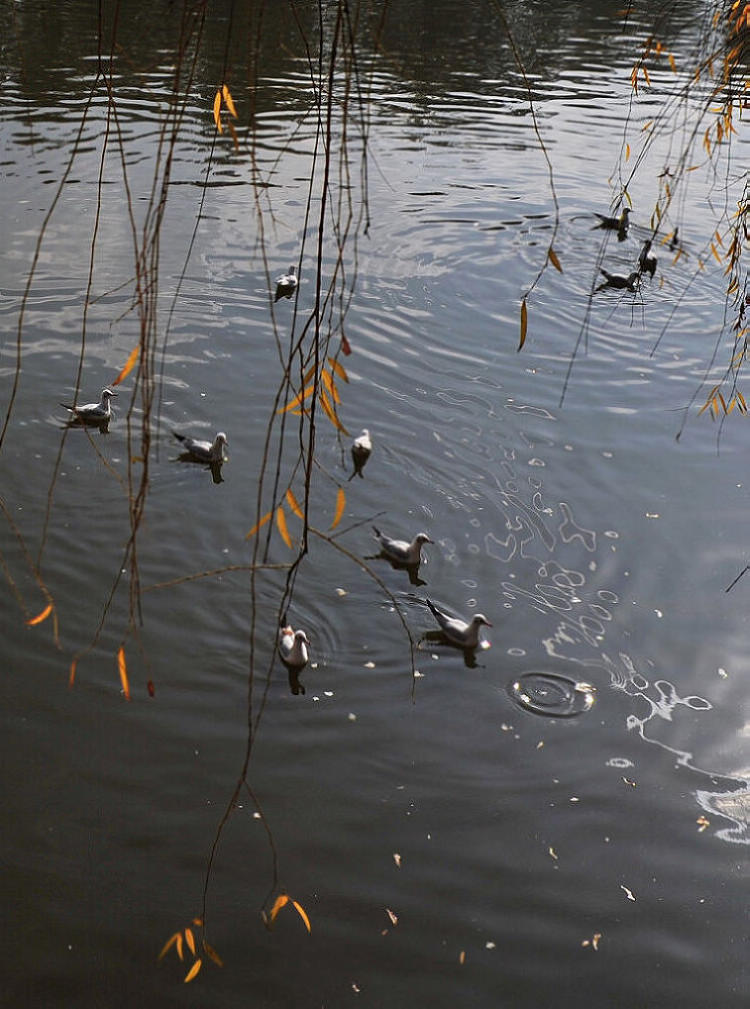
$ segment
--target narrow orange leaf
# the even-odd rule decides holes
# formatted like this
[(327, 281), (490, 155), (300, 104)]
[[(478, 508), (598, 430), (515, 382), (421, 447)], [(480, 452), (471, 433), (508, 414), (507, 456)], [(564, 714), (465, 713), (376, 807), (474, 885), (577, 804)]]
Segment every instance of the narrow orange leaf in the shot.
[(296, 901), (292, 901), (292, 904), (302, 919), (307, 929), (308, 933), (311, 933), (311, 925), (308, 917), (305, 911), (301, 905)]
[(164, 957), (171, 947), (177, 942), (180, 933), (174, 933), (170, 938), (165, 944), (162, 949), (157, 959), (160, 960)]
[(52, 613), (53, 609), (52, 603), (49, 603), (41, 612), (34, 617), (30, 618), (26, 621), (26, 626), (34, 626), (42, 622)]
[(202, 966), (202, 961), (199, 957), (194, 963), (191, 968), (188, 972), (184, 979), (184, 983), (188, 983), (194, 979), (200, 970)]
[(76, 674), (77, 666), (77, 660), (75, 657), (71, 662), (69, 674), (69, 687), (72, 688), (74, 684)]
[(280, 414), (288, 411), (298, 406), (314, 392), (314, 385), (310, 385), (303, 388), (302, 392), (298, 394), (288, 403), (276, 412)]
[(625, 161), (627, 162), (630, 158), (631, 151), (630, 146), (630, 145), (626, 143), (625, 152)]
[(342, 353), (343, 352), (345, 356), (349, 356), (352, 352), (350, 343), (347, 337), (342, 333), (341, 342)]
[(304, 519), (304, 513), (291, 488), (286, 491), (286, 500), (292, 510), (300, 519)]
[(713, 242), (710, 245), (711, 252), (713, 253), (714, 257), (721, 266), (722, 262), (718, 252)]
[(292, 545), (292, 541), (288, 529), (285, 514), (282, 507), (280, 505), (276, 510), (276, 521), (277, 527), (286, 545), (291, 549)]
[(329, 356), (328, 361), (331, 367), (332, 371), (336, 373), (342, 380), (348, 383), (349, 381), (348, 374), (342, 365), (334, 358)]
[(527, 306), (526, 299), (523, 299), (521, 307), (520, 341), (517, 350), (520, 351), (524, 345), (527, 333)]
[(271, 517), (272, 513), (269, 511), (260, 519), (246, 535), (246, 539), (250, 538), (264, 525), (268, 522)]
[(269, 914), (269, 920), (272, 924), (278, 914), (279, 910), (289, 902), (289, 896), (281, 893), (274, 903)]
[(321, 391), (319, 400), (322, 409), (337, 429), (346, 435), (350, 434), (349, 433), (336, 415), (335, 411), (328, 397), (324, 391)]
[(339, 523), (343, 515), (346, 503), (346, 497), (343, 488), (339, 487), (337, 493), (336, 506), (334, 518), (331, 526), (331, 530), (335, 528)]
[(176, 940), (176, 949), (180, 960), (184, 960), (183, 947), (183, 938), (181, 933), (177, 933)]
[(213, 115), (216, 126), (219, 133), (223, 132), (220, 115), (221, 103), (222, 99), (220, 90), (217, 90), (214, 100), (213, 107)]
[(184, 930), (185, 939), (190, 950), (193, 955), (195, 956), (196, 949), (194, 936), (192, 931), (189, 927)]
[(646, 84), (650, 86), (651, 82), (650, 81), (650, 77), (647, 68), (644, 64), (642, 68)]
[(117, 656), (118, 668), (125, 700), (130, 701), (130, 691), (126, 665), (124, 648), (121, 646), (118, 651)]
[(335, 404), (339, 404), (341, 401), (339, 393), (336, 389), (334, 380), (331, 374), (324, 369), (321, 372), (321, 379), (330, 397)]
[(230, 120), (227, 124), (228, 129), (232, 138), (235, 151), (239, 151), (239, 142), (237, 134), (233, 124)]
[(563, 270), (558, 257), (552, 246), (550, 246), (547, 254), (549, 260), (558, 272), (563, 273)]
[(230, 114), (235, 118), (237, 118), (237, 112), (230, 92), (227, 86), (223, 84), (221, 91), (222, 97)]
[(128, 375), (135, 365), (139, 357), (140, 351), (140, 344), (132, 349), (125, 365), (111, 385), (118, 386)]
[(205, 951), (212, 961), (219, 967), (223, 967), (223, 962), (221, 958), (214, 948), (204, 941), (203, 943), (203, 947)]

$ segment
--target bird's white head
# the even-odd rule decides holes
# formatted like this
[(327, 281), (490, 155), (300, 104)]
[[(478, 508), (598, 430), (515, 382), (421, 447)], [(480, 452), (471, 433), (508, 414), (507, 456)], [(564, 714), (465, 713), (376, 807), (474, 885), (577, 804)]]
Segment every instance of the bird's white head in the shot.
[(415, 538), (415, 542), (419, 544), (428, 543), (432, 544), (433, 542), (429, 536), (423, 532), (419, 532)]
[(118, 394), (109, 388), (107, 387), (102, 390), (101, 397), (103, 401), (108, 400), (113, 397), (117, 397)]
[(492, 625), (490, 621), (483, 614), (479, 613), (474, 615), (473, 620), (474, 623), (479, 626), (483, 625), (486, 626), (491, 627)]

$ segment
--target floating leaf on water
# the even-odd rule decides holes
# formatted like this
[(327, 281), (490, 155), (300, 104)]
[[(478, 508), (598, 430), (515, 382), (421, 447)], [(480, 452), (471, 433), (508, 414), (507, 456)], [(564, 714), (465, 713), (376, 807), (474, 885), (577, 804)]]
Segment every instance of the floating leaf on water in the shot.
[(549, 855), (555, 860), (557, 861), (558, 860), (558, 856), (555, 851), (553, 847), (549, 846), (548, 851)]
[(347, 595), (348, 594), (346, 590), (342, 588), (338, 587), (335, 590), (337, 595), (341, 596), (342, 597)]
[(26, 621), (26, 626), (34, 626), (39, 624), (45, 620), (53, 611), (53, 604), (49, 603), (40, 613)]
[(696, 821), (699, 826), (699, 832), (705, 831), (710, 824), (710, 822), (705, 816), (701, 815)]
[(155, 687), (153, 682), (150, 678), (147, 682), (147, 690), (149, 697), (155, 697)]
[(69, 688), (72, 688), (74, 684), (77, 666), (77, 660), (75, 657), (71, 662), (69, 673)]
[(401, 866), (401, 855), (398, 853), (394, 853), (393, 856), (394, 861), (397, 867), (400, 868)]
[(626, 895), (629, 900), (635, 902), (636, 898), (631, 890), (624, 885), (620, 884), (620, 888), (624, 891)]
[(194, 979), (200, 970), (202, 966), (202, 961), (199, 957), (193, 964), (191, 968), (188, 972), (184, 979), (184, 983), (188, 983)]
[(622, 776), (622, 781), (626, 784), (634, 788), (636, 788), (637, 787), (637, 783), (633, 780), (626, 778), (628, 777)]
[(370, 669), (375, 668), (375, 663), (371, 660), (365, 663), (364, 662), (364, 667)]
[(398, 917), (393, 911), (386, 907), (386, 911), (393, 926), (396, 926), (398, 923)]

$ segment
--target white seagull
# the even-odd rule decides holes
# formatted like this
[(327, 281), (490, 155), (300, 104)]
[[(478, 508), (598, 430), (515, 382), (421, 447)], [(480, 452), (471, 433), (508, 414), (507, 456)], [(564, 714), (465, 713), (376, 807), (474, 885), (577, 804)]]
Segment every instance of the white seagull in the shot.
[(411, 542), (392, 539), (381, 532), (377, 527), (373, 526), (374, 533), (379, 542), (383, 554), (391, 560), (408, 566), (419, 565), (421, 561), (421, 544), (426, 543), (434, 543), (425, 532), (418, 533)]
[(275, 303), (283, 297), (291, 298), (295, 291), (298, 285), (298, 279), (296, 275), (296, 266), (289, 266), (289, 273), (278, 277), (276, 281), (276, 286)]
[(174, 437), (181, 442), (185, 450), (195, 461), (209, 464), (214, 463), (220, 463), (224, 461), (224, 446), (228, 445), (226, 433), (222, 432), (217, 433), (213, 442), (189, 437), (173, 431)]
[(469, 622), (457, 617), (452, 617), (447, 613), (439, 609), (430, 599), (426, 598), (427, 605), (433, 614), (442, 632), (448, 640), (466, 650), (473, 650), (477, 648), (479, 643), (479, 630), (482, 625), (492, 627), (490, 621), (481, 613), (475, 614)]
[(66, 409), (78, 420), (99, 423), (110, 420), (112, 414), (110, 401), (112, 397), (116, 397), (117, 393), (108, 388), (104, 388), (101, 393), (101, 397), (99, 403), (91, 403), (79, 406), (60, 403)]
[(638, 265), (640, 273), (647, 272), (653, 277), (655, 273), (657, 264), (657, 257), (651, 252), (652, 240), (650, 239), (645, 240), (638, 259)]
[(372, 451), (372, 440), (368, 429), (363, 429), (360, 435), (354, 439), (351, 448), (352, 459), (354, 466), (354, 472), (352, 476), (358, 473), (362, 477), (362, 470)]
[(290, 625), (280, 628), (278, 648), (280, 656), (285, 665), (295, 670), (299, 671), (307, 664), (309, 656), (308, 649), (310, 642), (304, 630), (300, 629), (295, 631)]

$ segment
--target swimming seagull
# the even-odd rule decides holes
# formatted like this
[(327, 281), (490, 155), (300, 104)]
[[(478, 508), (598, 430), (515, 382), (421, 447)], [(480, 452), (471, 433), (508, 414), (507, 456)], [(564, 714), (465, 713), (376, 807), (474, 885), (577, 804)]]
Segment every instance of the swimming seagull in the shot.
[(626, 276), (622, 274), (612, 274), (602, 268), (600, 271), (606, 280), (595, 289), (599, 291), (606, 288), (626, 289), (632, 292), (636, 291), (637, 283), (640, 277), (640, 272), (634, 271)]
[(377, 527), (373, 526), (374, 533), (379, 542), (383, 554), (391, 560), (407, 566), (418, 566), (421, 561), (421, 544), (426, 543), (434, 543), (425, 532), (418, 533), (411, 542), (392, 539), (381, 532)]
[(213, 442), (189, 437), (173, 431), (174, 437), (182, 443), (186, 453), (198, 462), (209, 464), (214, 463), (220, 463), (224, 461), (224, 446), (228, 444), (226, 433), (218, 432)]
[(638, 259), (639, 273), (648, 272), (653, 278), (657, 265), (657, 257), (651, 252), (652, 240), (650, 239), (645, 240)]
[(466, 650), (473, 650), (477, 648), (479, 643), (479, 630), (482, 625), (492, 627), (490, 621), (481, 613), (475, 614), (469, 622), (457, 617), (452, 617), (447, 613), (439, 609), (430, 599), (426, 598), (427, 605), (433, 614), (443, 633), (450, 642)]
[(624, 207), (619, 217), (614, 217), (600, 214), (596, 211), (595, 216), (599, 219), (599, 223), (594, 227), (618, 231), (618, 236), (625, 237), (629, 227), (629, 216), (632, 210), (628, 207)]
[(280, 657), (286, 666), (297, 671), (301, 670), (307, 663), (309, 658), (308, 649), (310, 642), (304, 630), (300, 629), (295, 631), (290, 625), (280, 628), (278, 646)]
[(298, 285), (298, 279), (296, 275), (296, 267), (292, 265), (289, 268), (289, 273), (278, 277), (276, 281), (276, 286), (275, 303), (283, 297), (291, 298), (295, 291)]
[(73, 415), (75, 419), (85, 422), (101, 423), (105, 421), (109, 421), (112, 415), (110, 400), (119, 394), (108, 388), (104, 388), (101, 393), (101, 397), (99, 403), (91, 403), (79, 406), (60, 403), (66, 409)]
[(368, 429), (363, 429), (361, 434), (353, 441), (351, 448), (351, 453), (354, 466), (354, 471), (349, 479), (352, 479), (354, 475), (358, 474), (362, 478), (362, 470), (368, 459), (372, 450), (372, 441)]

